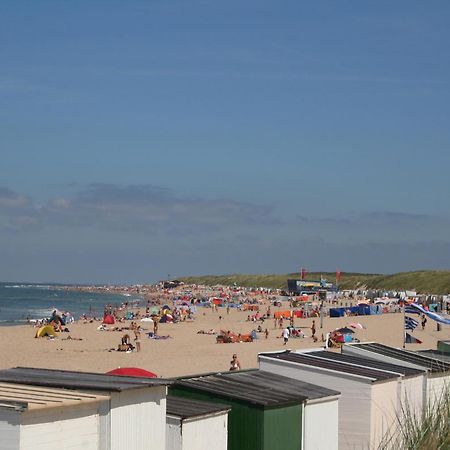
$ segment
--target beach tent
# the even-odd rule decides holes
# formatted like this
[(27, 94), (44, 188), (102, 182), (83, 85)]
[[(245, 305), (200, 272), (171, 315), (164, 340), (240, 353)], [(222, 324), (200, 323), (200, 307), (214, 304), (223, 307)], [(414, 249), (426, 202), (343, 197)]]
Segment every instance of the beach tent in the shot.
[(329, 313), (330, 317), (343, 317), (345, 313), (345, 308), (330, 308)]
[(35, 337), (35, 338), (49, 336), (55, 336), (56, 334), (54, 327), (51, 325), (44, 325), (46, 326), (41, 326), (37, 331)]
[(342, 334), (351, 334), (355, 333), (352, 329), (347, 327), (342, 327), (344, 328), (340, 328), (334, 331), (340, 332)]
[(103, 324), (114, 324), (115, 322), (115, 320), (113, 316), (108, 314), (106, 314), (103, 319)]
[(126, 367), (120, 368), (120, 367), (105, 373), (108, 375), (127, 376), (135, 377), (152, 378), (157, 378), (157, 375), (154, 373), (141, 368), (131, 367)]
[(291, 316), (291, 312), (289, 311), (277, 311), (274, 313), (274, 317), (277, 319), (281, 318), (290, 318)]

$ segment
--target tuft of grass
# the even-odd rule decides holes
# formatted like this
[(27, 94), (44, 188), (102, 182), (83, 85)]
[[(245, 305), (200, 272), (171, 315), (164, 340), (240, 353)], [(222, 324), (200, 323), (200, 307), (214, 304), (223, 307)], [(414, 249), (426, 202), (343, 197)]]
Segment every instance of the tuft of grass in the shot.
[(440, 397), (433, 403), (428, 405), (424, 410), (422, 415), (418, 415), (410, 406), (406, 401), (398, 415), (394, 428), (384, 436), (378, 450), (446, 450), (450, 449), (450, 390), (448, 385), (443, 391)]

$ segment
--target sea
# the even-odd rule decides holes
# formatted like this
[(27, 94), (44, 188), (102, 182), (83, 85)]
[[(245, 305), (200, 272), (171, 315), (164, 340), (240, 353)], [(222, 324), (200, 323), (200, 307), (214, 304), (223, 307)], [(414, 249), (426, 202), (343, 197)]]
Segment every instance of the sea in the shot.
[(76, 320), (83, 314), (91, 316), (102, 317), (105, 304), (120, 305), (126, 301), (136, 303), (143, 300), (135, 296), (131, 297), (118, 294), (90, 292), (67, 289), (67, 285), (49, 284), (33, 284), (0, 282), (0, 325), (11, 325), (24, 324), (30, 319), (40, 319), (49, 317), (54, 309), (70, 312)]

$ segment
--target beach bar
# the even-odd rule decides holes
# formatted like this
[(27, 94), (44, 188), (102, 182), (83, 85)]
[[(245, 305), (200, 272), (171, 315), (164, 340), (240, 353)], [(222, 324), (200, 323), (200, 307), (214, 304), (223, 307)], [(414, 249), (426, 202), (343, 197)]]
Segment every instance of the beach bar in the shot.
[[(0, 371), (0, 384), (5, 385), (15, 385), (29, 392), (28, 396), (11, 398), (8, 403), (5, 392), (0, 398), (0, 402), (5, 404), (2, 417), (15, 417), (10, 421), (1, 419), (0, 430), (6, 426), (11, 434), (13, 430), (20, 435), (23, 430), (25, 440), (29, 416), (33, 416), (34, 427), (44, 430), (55, 430), (54, 434), (43, 433), (40, 439), (34, 439), (32, 447), (19, 446), (5, 447), (13, 449), (48, 450), (65, 448), (65, 442), (72, 441), (76, 442), (80, 434), (80, 428), (84, 428), (97, 437), (86, 447), (82, 446), (73, 448), (85, 448), (103, 450), (121, 450), (128, 448), (135, 450), (153, 449), (158, 450), (166, 450), (166, 403), (167, 387), (172, 381), (155, 378), (143, 378), (112, 376), (104, 374), (57, 370), (26, 368), (15, 368)], [(36, 409), (31, 394), (38, 387), (43, 395), (46, 391), (57, 390), (68, 398), (79, 396), (81, 400), (77, 400), (74, 404), (63, 398), (53, 402), (43, 397), (44, 408)], [(55, 406), (63, 419), (61, 427), (55, 429)], [(63, 434), (55, 431), (59, 429), (65, 430)], [(97, 431), (94, 430), (94, 422), (97, 422)], [(19, 419), (23, 420), (23, 428)]]
[[(341, 396), (339, 400), (339, 449), (350, 450), (377, 447), (383, 436), (393, 422), (398, 404), (398, 389), (400, 374), (369, 367), (363, 367), (312, 356), (307, 353), (286, 352), (263, 353), (258, 356), (260, 370), (268, 371), (280, 376), (301, 380), (341, 392)], [(326, 433), (321, 434), (326, 440)]]
[(167, 399), (166, 432), (166, 450), (227, 450), (228, 418), (228, 413), (231, 408), (225, 405), (169, 395)]
[(369, 359), (376, 360), (418, 369), (423, 369), (427, 371), (426, 402), (432, 406), (441, 396), (443, 391), (450, 382), (450, 363), (416, 352), (408, 351), (391, 347), (381, 344), (373, 342), (367, 343), (356, 343), (346, 344), (341, 348), (344, 354), (357, 356)]
[[(302, 381), (295, 380), (260, 370), (245, 371), (211, 374), (179, 379), (170, 388), (170, 393), (178, 396), (227, 404), (231, 406), (228, 423), (228, 450), (281, 450), (319, 450), (325, 448), (329, 450), (337, 449), (338, 404), (339, 392)], [(325, 425), (328, 432), (322, 433)]]

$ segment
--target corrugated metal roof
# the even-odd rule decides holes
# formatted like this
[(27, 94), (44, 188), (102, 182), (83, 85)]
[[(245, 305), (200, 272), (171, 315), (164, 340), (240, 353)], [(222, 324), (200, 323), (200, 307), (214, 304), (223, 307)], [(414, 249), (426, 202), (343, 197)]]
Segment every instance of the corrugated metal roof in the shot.
[(158, 378), (146, 378), (114, 376), (98, 373), (93, 373), (35, 368), (19, 367), (0, 371), (0, 382), (5, 382), (70, 389), (79, 389), (105, 391), (111, 392), (116, 391), (121, 391), (159, 385), (167, 385), (172, 384), (172, 381)]
[(168, 415), (172, 415), (183, 419), (196, 417), (209, 415), (220, 412), (229, 411), (231, 406), (186, 398), (169, 395), (167, 399), (166, 407)]
[(246, 402), (260, 406), (284, 406), (290, 404), (297, 404), (310, 400), (336, 396), (340, 394), (339, 392), (311, 384), (259, 370), (251, 370), (235, 372), (223, 373), (180, 379), (175, 384), (193, 389), (208, 392), (221, 397)]
[(377, 382), (397, 378), (398, 375), (384, 371), (365, 367), (350, 366), (349, 364), (345, 364), (334, 361), (308, 356), (310, 353), (302, 353), (284, 352), (282, 353), (277, 353), (261, 354), (261, 356), (291, 362), (338, 372), (350, 374), (365, 378), (372, 382)]
[(109, 396), (62, 389), (54, 389), (6, 383), (0, 383), (0, 405), (18, 410), (31, 410), (65, 406), (71, 406), (102, 401), (109, 400)]
[[(350, 345), (365, 350), (389, 357), (396, 358), (396, 359), (423, 367), (431, 371), (432, 373), (450, 371), (450, 364), (422, 355), (416, 352), (412, 352), (387, 346), (379, 343), (358, 343)], [(345, 351), (345, 345), (344, 347), (344, 353)]]
[(448, 363), (450, 363), (450, 354), (448, 353), (442, 352), (438, 350), (420, 350), (422, 351), (418, 351), (418, 353), (427, 357)]
[(309, 355), (343, 363), (366, 367), (386, 371), (397, 373), (407, 376), (411, 376), (423, 374), (426, 370), (410, 368), (399, 365), (379, 361), (366, 359), (365, 358), (322, 350), (323, 351), (310, 352)]

